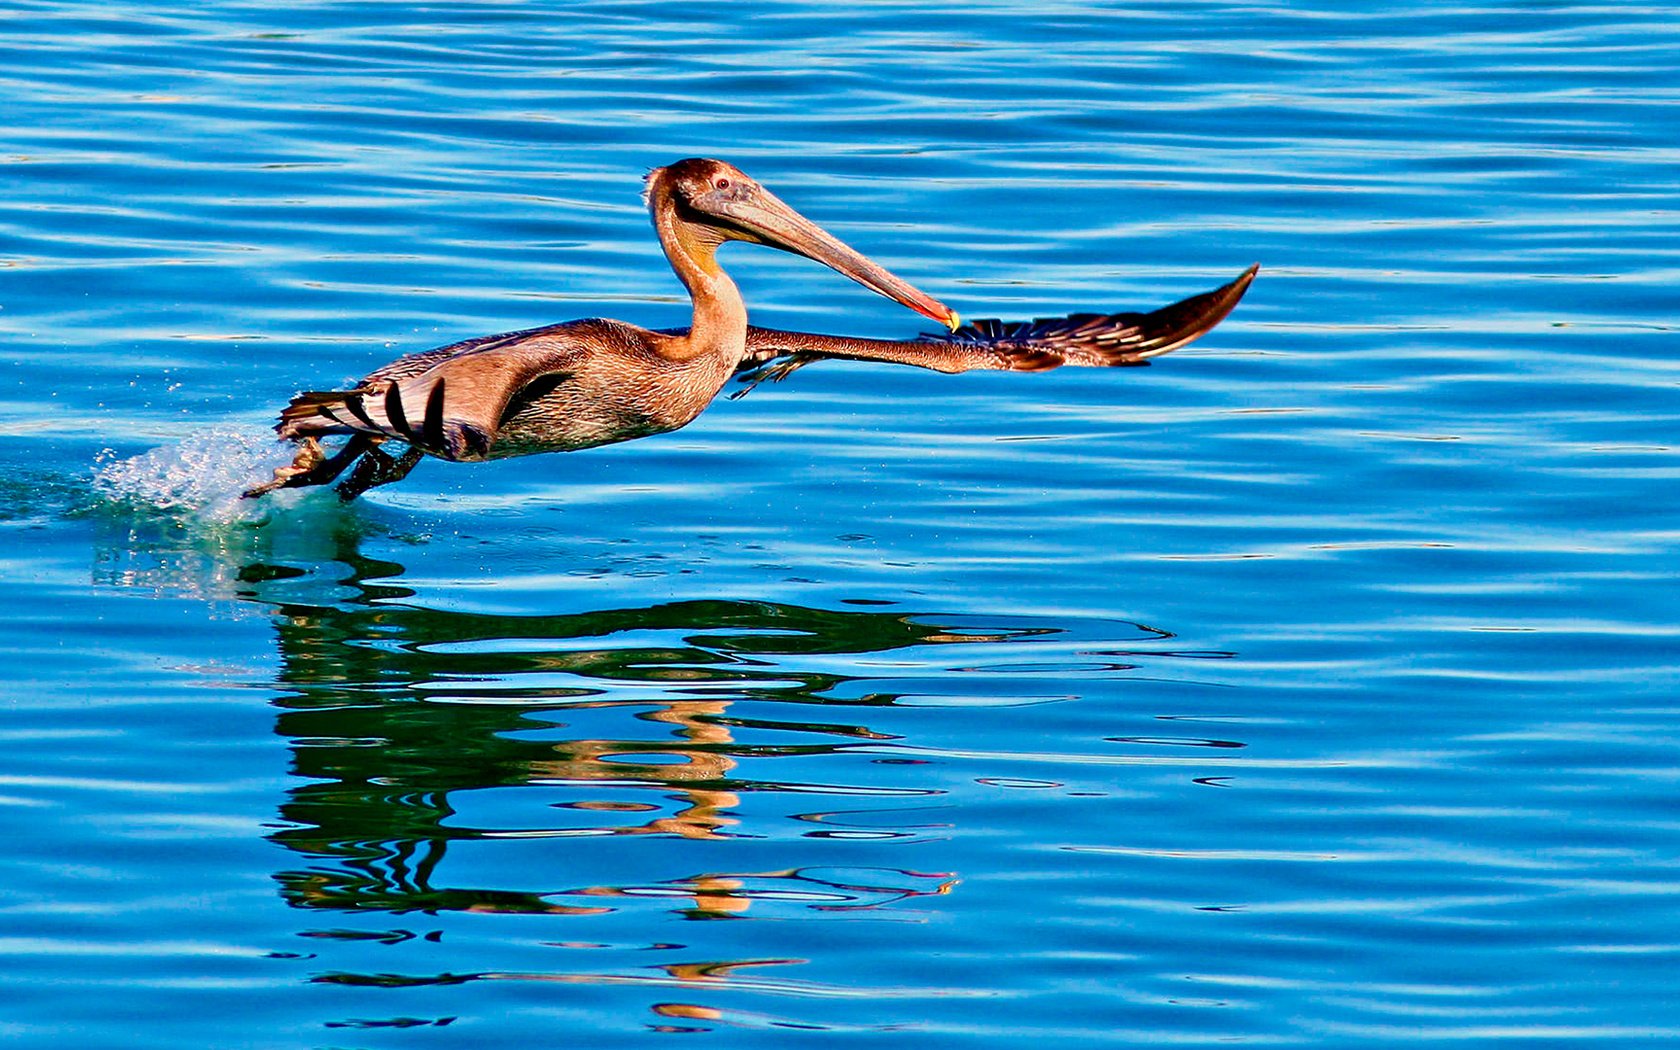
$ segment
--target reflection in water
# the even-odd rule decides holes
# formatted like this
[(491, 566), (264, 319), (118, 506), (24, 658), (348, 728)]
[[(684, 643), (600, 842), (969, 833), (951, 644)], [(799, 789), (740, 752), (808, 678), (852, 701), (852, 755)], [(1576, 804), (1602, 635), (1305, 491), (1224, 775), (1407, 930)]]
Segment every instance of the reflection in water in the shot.
[[(581, 913), (603, 910), (596, 900), (627, 897), (684, 899), (690, 917), (739, 916), (757, 899), (800, 900), (821, 908), (870, 907), (946, 889), (948, 877), (904, 872), (846, 873), (841, 879), (803, 869), (706, 873), (644, 885), (571, 887), (533, 892), (445, 887), (435, 875), (450, 842), (506, 838), (662, 835), (698, 841), (764, 833), (739, 827), (742, 794), (822, 792), (882, 798), (924, 796), (925, 791), (874, 785), (815, 784), (743, 776), (743, 760), (818, 756), (890, 737), (855, 721), (753, 717), (731, 713), (738, 701), (751, 699), (864, 711), (893, 704), (898, 697), (880, 692), (837, 698), (852, 676), (786, 667), (786, 657), (878, 653), (918, 646), (1003, 642), (1045, 632), (1045, 628), (952, 629), (898, 613), (819, 610), (775, 603), (699, 601), (559, 616), (504, 616), (438, 611), (393, 603), (406, 592), (379, 580), (397, 576), (401, 567), (344, 549), (334, 559), (350, 566), (362, 600), (328, 607), (280, 602), (276, 621), (282, 663), (279, 732), (293, 742), (299, 785), (281, 809), (286, 826), (273, 840), (326, 864), (280, 875), (288, 900), (313, 907)], [(547, 826), (511, 828), (474, 824), (456, 811), (462, 793), (517, 786), (542, 787), (558, 795)], [(834, 834), (835, 813), (793, 814), (818, 837)], [(913, 823), (895, 828), (851, 829), (854, 835), (915, 835)], [(242, 574), (249, 580), (278, 576), (277, 566), (252, 565)], [(619, 737), (581, 735), (570, 730), (592, 724), (614, 729)]]
[[(278, 638), (278, 732), (290, 743), (297, 782), (282, 803), (272, 841), (303, 860), (275, 874), (284, 899), (297, 908), (355, 913), (492, 913), (583, 918), (652, 909), (667, 922), (864, 913), (889, 922), (902, 902), (948, 893), (958, 882), (955, 872), (812, 865), (811, 839), (914, 842), (944, 834), (939, 789), (896, 782), (909, 759), (875, 755), (895, 735), (871, 726), (907, 697), (881, 681), (986, 670), (1017, 675), (1025, 663), (983, 660), (981, 649), (1062, 634), (1044, 625), (977, 627), (868, 606), (834, 611), (770, 602), (703, 600), (545, 616), (492, 615), (407, 605), (401, 565), (364, 556), (356, 519), (339, 515), (308, 530), (312, 550), (275, 552), (270, 530), (227, 530), (208, 539), (178, 532), (173, 548), (144, 523), (124, 522), (94, 571), (109, 583), (233, 599), (247, 611), (268, 610)], [(750, 971), (805, 963), (805, 958), (780, 955), (646, 964), (608, 972), (311, 972), (314, 984), (405, 988), (501, 979), (702, 989), (715, 984), (815, 994)], [(509, 862), (506, 851), (590, 839), (700, 846), (587, 855), (571, 847), (560, 862)], [(791, 1023), (691, 1002), (646, 1002), (666, 1031), (721, 1018), (738, 1025)], [(494, 844), (496, 885), (463, 884), (444, 875), (446, 856)], [(409, 931), (328, 928), (304, 933), (323, 942), (399, 944), (422, 935)], [(1120, 742), (1240, 748), (1234, 740), (1136, 737)], [(1097, 671), (1133, 650), (1085, 651)], [(952, 659), (914, 670), (933, 648), (956, 645)], [(438, 1022), (406, 1018), (334, 1022), (351, 1027)], [(1159, 642), (1165, 633), (1134, 626), (1137, 643)], [(741, 867), (715, 862), (751, 856)]]

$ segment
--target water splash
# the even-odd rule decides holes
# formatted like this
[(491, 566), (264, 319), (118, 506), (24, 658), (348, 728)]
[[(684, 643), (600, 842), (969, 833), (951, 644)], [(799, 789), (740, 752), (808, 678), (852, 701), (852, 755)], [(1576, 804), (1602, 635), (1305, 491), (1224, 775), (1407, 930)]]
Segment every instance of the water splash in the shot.
[(327, 601), (341, 589), (337, 568), (364, 532), (358, 517), (330, 495), (331, 490), (277, 492), (256, 500), (242, 499), (242, 492), (291, 460), (292, 448), (277, 441), (269, 430), (250, 426), (218, 425), (187, 433), (181, 440), (126, 459), (104, 452), (90, 486), (101, 502), (86, 509), (95, 529), (92, 579), (98, 584), (166, 596), (230, 602), (222, 614), (236, 616), (268, 614), (245, 603), (255, 586), (272, 579), (287, 581), (281, 589)]
[(253, 522), (266, 516), (269, 499), (256, 502), (240, 498), (248, 487), (271, 476), (273, 469), (290, 462), (294, 450), (277, 440), (268, 429), (231, 425), (219, 425), (192, 432), (178, 442), (156, 448), (131, 458), (107, 462), (96, 471), (94, 489), (110, 500), (170, 511), (184, 511), (213, 523)]

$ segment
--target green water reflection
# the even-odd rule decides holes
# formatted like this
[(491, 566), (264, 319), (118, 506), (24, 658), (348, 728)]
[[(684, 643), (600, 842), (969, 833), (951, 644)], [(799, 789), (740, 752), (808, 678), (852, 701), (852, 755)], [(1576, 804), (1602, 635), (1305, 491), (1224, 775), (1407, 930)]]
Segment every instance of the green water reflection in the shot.
[[(901, 699), (857, 675), (795, 666), (812, 658), (846, 658), (936, 646), (1004, 643), (1055, 632), (1043, 627), (975, 629), (882, 609), (827, 610), (773, 602), (703, 600), (545, 616), (490, 615), (406, 605), (401, 565), (361, 555), (354, 530), (342, 530), (332, 561), (348, 568), (351, 599), (318, 605), (265, 598), (265, 588), (295, 574), (284, 565), (254, 560), (238, 569), (247, 600), (272, 604), (280, 662), (277, 731), (290, 742), (299, 783), (282, 803), (274, 840), (310, 862), (276, 875), (287, 900), (297, 907), (578, 914), (602, 911), (612, 898), (670, 896), (690, 918), (727, 917), (745, 912), (755, 896), (793, 896), (825, 909), (872, 907), (949, 888), (949, 874), (786, 869), (706, 872), (648, 885), (563, 886), (529, 890), (451, 886), (438, 874), (451, 843), (507, 837), (661, 836), (701, 841), (760, 833), (744, 825), (745, 797), (836, 788), (843, 793), (902, 799), (931, 792), (871, 785), (818, 785), (749, 776), (741, 768), (747, 760), (819, 757), (895, 736), (870, 727), (868, 715)], [(561, 799), (544, 807), (558, 818), (549, 826), (512, 829), (475, 824), (458, 810), (464, 793), (529, 785)], [(796, 813), (813, 838), (835, 833), (825, 812)], [(902, 826), (875, 825), (871, 835), (909, 835), (917, 817)], [(614, 727), (616, 737), (577, 733), (585, 725)]]
[[(659, 998), (675, 988), (806, 996), (808, 982), (765, 977), (816, 959), (806, 933), (770, 922), (769, 939), (680, 935), (670, 924), (706, 920), (873, 917), (915, 923), (916, 899), (948, 895), (961, 881), (961, 858), (935, 841), (950, 834), (950, 787), (919, 771), (917, 717), (947, 723), (960, 712), (932, 710), (912, 690), (955, 675), (984, 692), (987, 674), (1024, 675), (1066, 629), (1041, 622), (984, 624), (958, 614), (922, 615), (871, 597), (819, 608), (777, 601), (687, 600), (530, 616), (429, 608), (399, 562), (363, 553), (403, 548), (352, 514), (281, 529), (203, 531), (163, 518), (109, 518), (93, 570), (104, 583), (223, 602), (236, 615), (263, 619), (273, 629), (275, 730), (290, 750), (292, 778), (268, 826), (286, 861), (270, 873), (289, 907), (338, 917), (296, 931), (310, 943), (306, 982), (344, 989), (439, 988), (483, 981), (579, 984), (629, 990), (625, 1008), (656, 1028), (758, 1023), (712, 1004)], [(441, 937), (452, 916), (575, 917), (562, 941), (547, 927), (530, 935), (549, 946), (669, 952), (657, 960), (627, 955), (606, 966), (483, 966), (491, 959), (461, 958), (446, 969), (398, 961)], [(1103, 640), (1160, 641), (1163, 631), (1109, 622)], [(1108, 648), (1083, 653), (1097, 673), (1111, 673), (1129, 650)], [(407, 1015), (381, 1024), (436, 1023)]]

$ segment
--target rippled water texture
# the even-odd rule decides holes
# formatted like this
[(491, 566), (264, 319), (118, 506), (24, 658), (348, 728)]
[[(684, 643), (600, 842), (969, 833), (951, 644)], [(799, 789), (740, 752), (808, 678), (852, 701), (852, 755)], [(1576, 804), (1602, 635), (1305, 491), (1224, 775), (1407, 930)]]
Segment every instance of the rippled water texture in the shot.
[[(17, 0), (0, 7), (0, 740), (0, 943), (7, 1047), (453, 1048), (622, 1045), (970, 1047), (1138, 1045), (1655, 1044), (1680, 1038), (1676, 455), (1680, 10), (1670, 5), (871, 3), (118, 4)], [(231, 498), (276, 457), (263, 431), (284, 399), (452, 339), (598, 314), (661, 327), (687, 318), (637, 195), (644, 170), (693, 153), (730, 158), (820, 223), (971, 317), (1161, 306), (1264, 264), (1249, 297), (1213, 335), (1147, 369), (956, 375), (827, 362), (713, 408), (684, 431), (612, 448), (470, 466), (431, 463), (353, 506), (291, 493), (256, 506)], [(740, 245), (723, 252), (760, 325), (907, 336), (922, 320), (801, 259)]]

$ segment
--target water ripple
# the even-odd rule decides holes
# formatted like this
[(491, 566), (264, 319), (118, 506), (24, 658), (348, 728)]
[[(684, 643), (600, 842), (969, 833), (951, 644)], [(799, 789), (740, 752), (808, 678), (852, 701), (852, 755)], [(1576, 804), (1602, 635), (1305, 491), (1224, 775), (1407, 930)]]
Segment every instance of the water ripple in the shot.
[[(29, 0), (0, 11), (0, 96), (9, 119), (0, 205), (0, 575), (0, 679), (13, 762), (0, 782), (8, 967), (22, 995), (1, 1028), (18, 1046), (289, 1046), (312, 1041), (530, 1042), (533, 1032), (600, 1046), (708, 1032), (748, 1048), (841, 1033), (871, 1045), (1149, 1044), (1673, 1040), (1678, 1023), (1663, 965), (1674, 954), (1675, 530), (1665, 487), (1675, 477), (1676, 13), (1666, 4), (1261, 5), (902, 0), (845, 8), (785, 0), (677, 9), (628, 0), (546, 5), (143, 5)], [(472, 466), (431, 463), (353, 507), (297, 494), (254, 508), (236, 494), (281, 454), (266, 429), (285, 398), (452, 339), (597, 314), (663, 327), (687, 318), (637, 195), (647, 168), (686, 155), (726, 155), (857, 247), (974, 317), (1155, 307), (1264, 264), (1243, 306), (1209, 338), (1146, 369), (953, 376), (830, 362), (711, 409), (686, 430), (622, 447)], [(904, 337), (918, 320), (807, 263), (745, 246), (722, 255), (761, 325)]]

